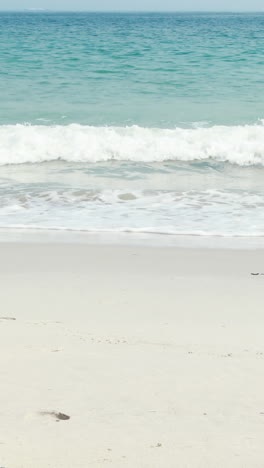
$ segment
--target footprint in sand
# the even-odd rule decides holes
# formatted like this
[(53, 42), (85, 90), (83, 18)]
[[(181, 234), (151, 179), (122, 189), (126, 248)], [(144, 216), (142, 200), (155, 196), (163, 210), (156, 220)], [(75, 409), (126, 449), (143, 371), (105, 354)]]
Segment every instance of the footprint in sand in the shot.
[(0, 317), (0, 320), (13, 321), (15, 321), (17, 319), (13, 317)]
[(56, 419), (56, 421), (67, 420), (71, 419), (69, 418), (71, 417), (65, 414), (60, 412), (50, 411), (44, 411), (39, 413), (43, 416), (50, 416)]

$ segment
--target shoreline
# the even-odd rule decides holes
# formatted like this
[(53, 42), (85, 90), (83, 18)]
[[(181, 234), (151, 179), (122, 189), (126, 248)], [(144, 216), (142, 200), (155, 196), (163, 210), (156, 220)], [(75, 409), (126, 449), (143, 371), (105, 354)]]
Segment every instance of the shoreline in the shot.
[(0, 301), (1, 305), (0, 324), (0, 396), (1, 404), (0, 464), (5, 467), (20, 468), (88, 468), (111, 464), (117, 468), (175, 468), (175, 459), (179, 466), (194, 468), (216, 465), (221, 468), (263, 467), (263, 361), (264, 357), (263, 334), (263, 276), (251, 276), (252, 272), (261, 272), (264, 261), (264, 251), (164, 248), (51, 243), (0, 243)]
[(231, 236), (195, 235), (179, 235), (167, 234), (145, 233), (119, 232), (92, 232), (68, 230), (30, 229), (0, 228), (0, 244), (5, 243), (46, 244), (61, 244), (80, 244), (108, 246), (123, 246), (173, 248), (193, 249), (234, 250), (260, 250), (264, 249), (264, 237)]

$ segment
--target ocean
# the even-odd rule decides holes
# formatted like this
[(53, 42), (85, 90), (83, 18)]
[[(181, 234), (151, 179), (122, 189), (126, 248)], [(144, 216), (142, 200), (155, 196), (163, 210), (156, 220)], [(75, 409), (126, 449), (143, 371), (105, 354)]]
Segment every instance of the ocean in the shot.
[(153, 14), (13, 12), (0, 14), (0, 228), (120, 233), (125, 232), (181, 236), (234, 237), (263, 237), (264, 230), (264, 14), (198, 13)]

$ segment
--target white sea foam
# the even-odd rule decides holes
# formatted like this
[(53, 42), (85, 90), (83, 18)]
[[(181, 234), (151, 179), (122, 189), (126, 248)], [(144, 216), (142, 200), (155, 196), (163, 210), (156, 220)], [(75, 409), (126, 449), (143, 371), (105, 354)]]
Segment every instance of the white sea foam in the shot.
[(95, 162), (113, 160), (126, 161), (159, 162), (169, 160), (187, 161), (213, 159), (243, 166), (254, 165), (264, 165), (264, 124), (260, 121), (257, 125), (233, 126), (215, 126), (208, 128), (203, 127), (188, 129), (180, 128), (170, 129), (144, 128), (136, 126), (128, 127), (97, 127), (74, 124), (65, 126), (27, 125), (0, 125), (0, 165), (10, 164), (35, 163), (47, 161), (60, 160), (71, 162)]
[(178, 235), (243, 236), (263, 236), (264, 216), (264, 193), (240, 193), (216, 190), (177, 192), (171, 191), (144, 191), (136, 190), (132, 191), (103, 189), (101, 190), (31, 191), (27, 193), (13, 190), (1, 196), (0, 201), (0, 228), (21, 228), (67, 230), (95, 232), (128, 232), (170, 234)]

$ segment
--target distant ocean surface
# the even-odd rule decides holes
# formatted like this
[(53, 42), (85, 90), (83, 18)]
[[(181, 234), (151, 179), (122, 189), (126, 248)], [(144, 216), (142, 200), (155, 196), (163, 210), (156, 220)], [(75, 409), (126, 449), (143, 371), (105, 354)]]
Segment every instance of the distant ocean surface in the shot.
[(0, 228), (46, 229), (97, 232), (123, 232), (205, 236), (248, 237), (264, 236), (264, 14), (119, 14), (26, 12), (22, 13), (0, 13)]

